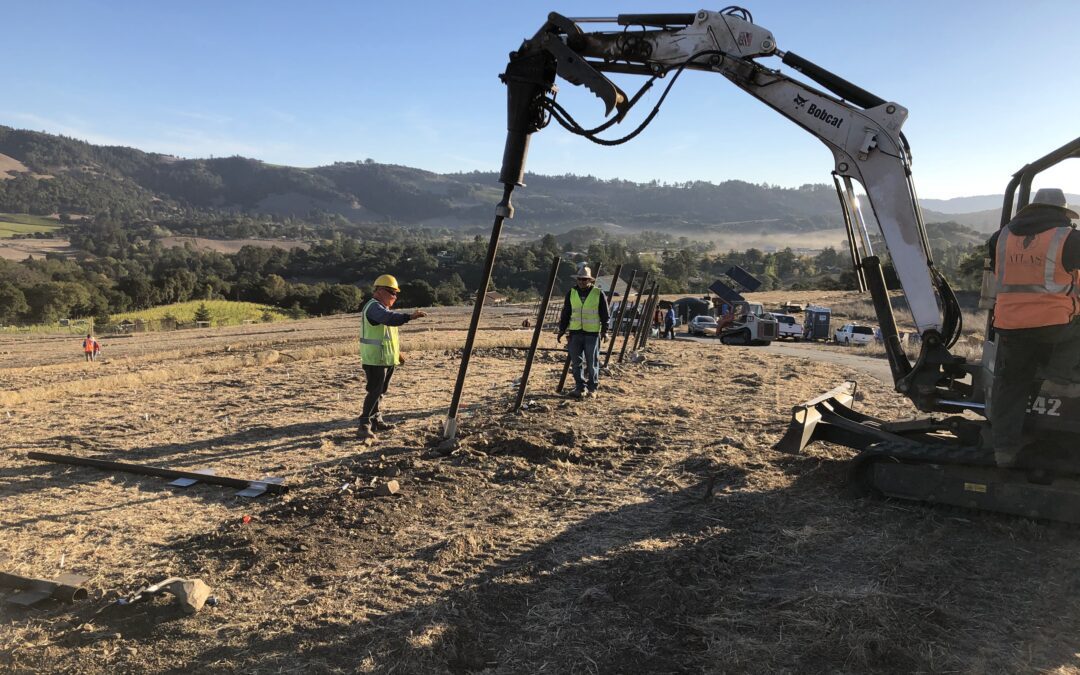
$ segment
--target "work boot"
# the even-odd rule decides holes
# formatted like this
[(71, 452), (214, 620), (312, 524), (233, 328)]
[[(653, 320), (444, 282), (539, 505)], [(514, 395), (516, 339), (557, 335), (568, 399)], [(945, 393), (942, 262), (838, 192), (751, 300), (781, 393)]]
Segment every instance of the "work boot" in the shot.
[(365, 441), (374, 440), (376, 437), (374, 432), (370, 426), (362, 425), (357, 428), (356, 436), (358, 440)]
[(397, 424), (384, 421), (380, 419), (373, 421), (372, 426), (373, 431), (378, 432), (390, 431), (395, 428)]
[(574, 389), (567, 395), (571, 398), (582, 400), (585, 396), (585, 390), (579, 389)]

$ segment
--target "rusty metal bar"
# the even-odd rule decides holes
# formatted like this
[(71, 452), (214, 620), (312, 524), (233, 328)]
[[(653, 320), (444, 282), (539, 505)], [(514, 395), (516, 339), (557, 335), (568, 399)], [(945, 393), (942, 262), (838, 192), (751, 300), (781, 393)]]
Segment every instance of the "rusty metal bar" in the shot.
[(604, 362), (602, 367), (607, 368), (617, 339), (622, 327), (622, 323), (628, 298), (632, 290), (632, 286), (637, 276), (637, 270), (634, 270), (629, 279), (621, 301), (618, 315), (616, 320), (612, 338), (607, 350)]
[(650, 274), (647, 270), (642, 280), (641, 286), (637, 293), (632, 311), (631, 322), (628, 328), (622, 344), (618, 361), (619, 363), (623, 362), (630, 336), (633, 331), (633, 320), (637, 317), (637, 313), (642, 294), (649, 279)]
[(254, 485), (265, 486), (265, 491), (277, 494), (282, 494), (288, 491), (289, 487), (283, 484), (263, 481), (235, 478), (202, 473), (176, 470), (96, 459), (39, 452), (28, 452), (27, 457), (35, 460), (96, 468), (108, 471), (115, 471), (175, 479), (181, 478), (192, 479), (198, 482), (219, 485), (241, 489), (247, 489)]
[(561, 256), (554, 256), (545, 292), (542, 298), (532, 339), (527, 356), (516, 399), (512, 409), (516, 412), (520, 409), (524, 399), (531, 370), (543, 326), (543, 322), (561, 263)]

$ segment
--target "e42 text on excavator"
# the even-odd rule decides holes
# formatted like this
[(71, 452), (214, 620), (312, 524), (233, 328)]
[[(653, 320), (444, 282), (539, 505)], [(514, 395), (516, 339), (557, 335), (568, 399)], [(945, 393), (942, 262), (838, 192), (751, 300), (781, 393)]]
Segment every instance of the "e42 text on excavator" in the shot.
[[(523, 180), (530, 137), (553, 119), (569, 131), (601, 144), (614, 145), (632, 140), (655, 116), (671, 88), (685, 69), (716, 73), (820, 140), (834, 155), (833, 177), (847, 230), (849, 251), (861, 289), (871, 293), (896, 390), (907, 396), (926, 417), (890, 422), (853, 410), (855, 383), (847, 383), (794, 409), (791, 427), (777, 448), (796, 453), (815, 440), (837, 443), (860, 450), (852, 463), (854, 482), (886, 496), (1080, 523), (1080, 384), (1036, 380), (1024, 429), (1024, 448), (1016, 464), (1007, 468), (995, 465), (988, 426), (997, 341), (990, 312), (981, 362), (971, 363), (949, 352), (962, 333), (962, 316), (956, 296), (934, 263), (912, 177), (912, 151), (901, 130), (909, 113), (903, 105), (880, 98), (792, 52), (780, 50), (772, 33), (754, 23), (749, 11), (733, 6), (722, 10), (573, 19), (554, 14), (511, 55), (502, 79), (508, 90), (508, 130), (500, 178), (505, 190), (496, 217), (512, 217), (511, 193)], [(920, 352), (913, 363), (902, 348), (880, 258), (872, 248), (870, 216), (861, 211), (854, 184), (862, 187), (922, 339)], [(1080, 157), (1080, 138), (1021, 168), (1007, 188), (1001, 224), (1029, 202), (1032, 177), (1065, 159)], [(586, 87), (602, 101), (609, 119), (596, 128), (585, 129), (556, 100), (556, 78)], [(668, 82), (655, 107), (633, 131), (614, 141), (598, 137), (621, 121), (657, 81)], [(638, 92), (629, 97), (605, 73), (638, 75), (647, 78)], [(781, 64), (815, 83), (814, 87), (779, 70)], [(582, 30), (607, 24), (607, 30)]]

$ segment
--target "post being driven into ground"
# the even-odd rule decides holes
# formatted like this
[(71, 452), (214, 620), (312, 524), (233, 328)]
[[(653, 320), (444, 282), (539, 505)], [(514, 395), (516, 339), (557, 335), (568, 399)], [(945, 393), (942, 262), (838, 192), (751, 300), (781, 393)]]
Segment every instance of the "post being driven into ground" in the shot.
[(513, 216), (513, 208), (509, 199), (515, 185), (505, 182), (503, 198), (497, 207), (483, 272), (477, 293), (472, 316), (450, 405), (443, 429), (444, 439), (455, 439), (457, 431), (457, 417), (463, 387), (486, 295), (491, 278), (493, 266), (499, 244), (504, 218)]
[(512, 409), (515, 413), (520, 409), (524, 399), (534, 357), (543, 327), (544, 320), (561, 261), (561, 257), (555, 256), (553, 260), (545, 292), (542, 297), (531, 343), (527, 356), (516, 399)]

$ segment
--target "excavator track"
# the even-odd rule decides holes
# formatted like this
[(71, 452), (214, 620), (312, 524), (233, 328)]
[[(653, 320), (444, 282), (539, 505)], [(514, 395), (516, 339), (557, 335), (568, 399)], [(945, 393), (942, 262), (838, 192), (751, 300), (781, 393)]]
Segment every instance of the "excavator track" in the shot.
[(1040, 469), (1018, 468), (1005, 469), (996, 467), (992, 452), (972, 447), (891, 442), (870, 445), (853, 460), (852, 486), (860, 490), (894, 498), (1002, 513), (1032, 518), (1080, 524), (1080, 482), (1076, 475)]

